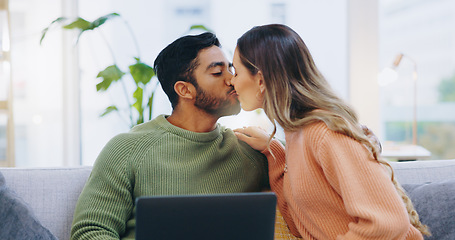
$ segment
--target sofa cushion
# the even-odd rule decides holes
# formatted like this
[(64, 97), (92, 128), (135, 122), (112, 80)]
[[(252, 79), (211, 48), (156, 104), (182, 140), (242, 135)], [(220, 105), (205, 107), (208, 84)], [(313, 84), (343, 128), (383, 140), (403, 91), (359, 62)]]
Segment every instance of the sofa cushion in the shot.
[(20, 198), (12, 191), (6, 187), (5, 179), (2, 173), (0, 171), (0, 239), (6, 240), (11, 239), (17, 240), (24, 239), (55, 240), (56, 238), (47, 228), (43, 227), (39, 221), (36, 218), (32, 211), (21, 198)]
[(403, 188), (406, 190), (414, 205), (420, 217), (421, 223), (428, 225), (429, 229), (432, 234), (430, 237), (424, 237), (428, 240), (451, 240), (455, 239), (455, 229), (453, 224), (455, 223), (455, 179), (445, 180), (445, 181), (422, 184), (403, 184)]

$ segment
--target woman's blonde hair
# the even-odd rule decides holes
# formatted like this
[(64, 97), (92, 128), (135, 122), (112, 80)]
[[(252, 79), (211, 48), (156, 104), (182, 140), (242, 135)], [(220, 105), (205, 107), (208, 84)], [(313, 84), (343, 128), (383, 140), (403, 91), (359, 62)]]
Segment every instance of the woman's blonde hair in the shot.
[(275, 127), (272, 136), (276, 133), (275, 121), (287, 131), (294, 131), (304, 126), (315, 122), (322, 121), (333, 131), (349, 136), (367, 147), (376, 161), (390, 169), (391, 175), (391, 180), (406, 206), (411, 224), (417, 228), (422, 234), (430, 235), (428, 227), (420, 222), (419, 217), (410, 199), (395, 178), (392, 168), (389, 163), (380, 157), (380, 147), (365, 134), (356, 114), (352, 108), (334, 93), (330, 86), (317, 68), (309, 51), (305, 44), (298, 34), (286, 25), (272, 24), (252, 28), (238, 39), (237, 48), (242, 64), (246, 66), (253, 76), (259, 71), (263, 74), (265, 86), (263, 105), (264, 111)]

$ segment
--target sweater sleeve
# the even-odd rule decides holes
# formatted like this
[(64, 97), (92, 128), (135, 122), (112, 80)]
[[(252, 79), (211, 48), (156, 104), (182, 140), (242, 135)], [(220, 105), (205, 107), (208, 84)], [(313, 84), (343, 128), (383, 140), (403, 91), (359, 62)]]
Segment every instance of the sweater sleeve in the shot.
[(238, 141), (242, 149), (245, 153), (248, 158), (257, 165), (260, 170), (261, 182), (260, 184), (262, 189), (260, 190), (270, 190), (268, 171), (268, 165), (266, 156), (262, 153), (252, 148), (247, 143), (240, 141), (235, 137), (236, 141)]
[(277, 204), (280, 211), (283, 217), (286, 222), (291, 233), (297, 237), (301, 237), (298, 230), (293, 221), (289, 211), (287, 203), (284, 197), (283, 190), (284, 171), (286, 165), (285, 150), (283, 145), (279, 140), (274, 139), (270, 144), (270, 148), (263, 151), (262, 153), (266, 156), (268, 160), (269, 170), (269, 178), (271, 190), (276, 193), (277, 197)]
[(321, 142), (314, 145), (317, 150), (317, 157), (330, 184), (341, 197), (347, 212), (355, 220), (348, 225), (348, 232), (343, 235), (338, 235), (337, 240), (356, 239), (404, 239), (409, 230), (410, 226), (409, 218), (403, 203), (384, 168), (376, 161), (365, 147), (353, 139), (344, 135), (328, 130), (325, 135), (321, 138)]
[(109, 142), (104, 148), (98, 157), (95, 163), (91, 174), (78, 200), (75, 211), (71, 233), (71, 239), (75, 240), (90, 239), (119, 239), (125, 232), (127, 222), (133, 212), (132, 180), (128, 173), (126, 165), (128, 152), (127, 148), (128, 144), (117, 137)]

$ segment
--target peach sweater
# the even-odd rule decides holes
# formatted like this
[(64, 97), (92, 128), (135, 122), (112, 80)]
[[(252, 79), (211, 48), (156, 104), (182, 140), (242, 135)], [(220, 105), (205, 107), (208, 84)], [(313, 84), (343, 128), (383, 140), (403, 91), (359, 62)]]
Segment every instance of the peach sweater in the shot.
[[(292, 233), (305, 239), (316, 239), (320, 240), (331, 239), (382, 239), (386, 240), (399, 239), (423, 239), (421, 233), (411, 225), (404, 204), (392, 184), (385, 168), (375, 161), (365, 147), (353, 139), (330, 130), (324, 123), (320, 122), (305, 127), (295, 132), (285, 132), (286, 140), (286, 150), (277, 139), (272, 141), (270, 148), (276, 158), (275, 160), (268, 150), (264, 151), (269, 163), (269, 171), (271, 188), (278, 195), (278, 206)], [(284, 173), (285, 155), (287, 159), (288, 171)]]

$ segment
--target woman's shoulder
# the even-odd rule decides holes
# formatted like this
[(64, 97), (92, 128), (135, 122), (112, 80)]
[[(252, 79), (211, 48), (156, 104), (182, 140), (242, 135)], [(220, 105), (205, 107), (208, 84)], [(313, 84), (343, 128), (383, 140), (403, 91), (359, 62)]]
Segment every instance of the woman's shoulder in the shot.
[(315, 121), (317, 122), (310, 123), (300, 128), (296, 131), (287, 133), (287, 141), (293, 139), (295, 140), (299, 138), (303, 139), (305, 143), (310, 143), (310, 142), (315, 144), (315, 146), (326, 144), (332, 144), (342, 139), (350, 138), (343, 134), (330, 129), (326, 123), (322, 121)]
[(331, 131), (327, 125), (322, 121), (317, 121), (307, 124), (296, 131), (297, 134), (302, 134), (303, 137), (308, 138), (313, 138), (317, 139), (321, 137), (326, 135), (327, 133)]

